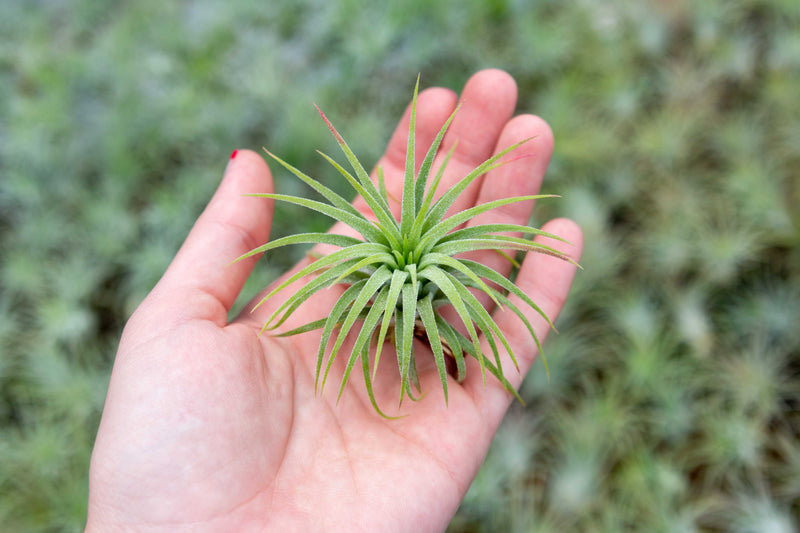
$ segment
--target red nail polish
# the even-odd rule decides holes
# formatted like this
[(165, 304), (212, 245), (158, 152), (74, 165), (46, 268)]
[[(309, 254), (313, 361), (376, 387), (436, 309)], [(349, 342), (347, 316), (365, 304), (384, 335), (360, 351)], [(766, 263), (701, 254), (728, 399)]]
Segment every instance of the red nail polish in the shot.
[(237, 155), (238, 153), (238, 149), (234, 149), (230, 156), (230, 159), (234, 159)]

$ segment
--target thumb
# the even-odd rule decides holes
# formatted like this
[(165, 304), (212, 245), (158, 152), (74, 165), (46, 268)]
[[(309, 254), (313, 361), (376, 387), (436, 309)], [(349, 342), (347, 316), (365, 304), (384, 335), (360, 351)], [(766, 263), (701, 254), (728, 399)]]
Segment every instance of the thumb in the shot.
[(267, 241), (272, 223), (273, 201), (243, 195), (251, 193), (273, 192), (272, 176), (263, 158), (253, 151), (238, 150), (233, 152), (226, 168), (223, 180), (206, 208), (201, 215), (164, 275), (148, 298), (150, 304), (159, 305), (163, 313), (158, 313), (161, 325), (193, 319), (211, 320), (222, 326), (226, 324), (227, 314), (237, 297), (259, 256), (231, 264), (234, 259)]

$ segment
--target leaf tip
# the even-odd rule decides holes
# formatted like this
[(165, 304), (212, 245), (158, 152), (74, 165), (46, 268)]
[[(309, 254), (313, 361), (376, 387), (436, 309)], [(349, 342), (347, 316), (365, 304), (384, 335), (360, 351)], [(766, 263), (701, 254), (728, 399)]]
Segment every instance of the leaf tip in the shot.
[(326, 124), (333, 135), (339, 144), (341, 145), (345, 144), (345, 141), (333, 125), (320, 108), (315, 102), (313, 105), (317, 110), (323, 120)]

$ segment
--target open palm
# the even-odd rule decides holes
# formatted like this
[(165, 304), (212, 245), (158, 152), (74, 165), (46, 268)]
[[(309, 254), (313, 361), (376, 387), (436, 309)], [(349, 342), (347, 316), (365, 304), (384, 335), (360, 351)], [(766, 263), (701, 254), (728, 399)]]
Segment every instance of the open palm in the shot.
[[(337, 404), (335, 385), (315, 392), (315, 366), (320, 337), (317, 331), (286, 338), (257, 335), (267, 315), (281, 303), (278, 297), (252, 312), (250, 307), (229, 324), (226, 317), (256, 259), (227, 266), (232, 259), (268, 240), (272, 202), (241, 195), (272, 190), (269, 170), (259, 155), (241, 150), (230, 160), (223, 182), (166, 273), (126, 326), (118, 351), (91, 465), (88, 529), (135, 529), (247, 531), (285, 528), (289, 531), (435, 531), (445, 529), (478, 469), (512, 396), (490, 375), (485, 383), (477, 362), (471, 360), (463, 383), (450, 382), (449, 404), (445, 404), (431, 352), (420, 342), (415, 348), (423, 399), (396, 407), (400, 385), (395, 364), (387, 352), (381, 359), (373, 389), (382, 408), (405, 417), (388, 421), (375, 413), (362, 381), (353, 376)], [(518, 150), (530, 156), (498, 168), (470, 187), (453, 210), (509, 196), (536, 194), (552, 151), (552, 135), (544, 122), (534, 116), (512, 116), (516, 101), (516, 85), (506, 73), (490, 70), (477, 73), (463, 89), (460, 109), (443, 144), (442, 153), (459, 141), (444, 179), (444, 188), (496, 152), (520, 140), (535, 136)], [(574, 272), (574, 266), (557, 258), (529, 252), (515, 281), (553, 320), (563, 306)], [(423, 153), (456, 105), (456, 95), (442, 88), (421, 92), (417, 110), (417, 149)], [(519, 317), (506, 310), (496, 310), (495, 318), (518, 357), (521, 372), (508, 371), (508, 380), (518, 386), (536, 356), (536, 349)], [(390, 195), (400, 198), (409, 112), (405, 113), (381, 161)], [(316, 294), (286, 323), (286, 329), (327, 315), (338, 294), (334, 288)], [(556, 241), (548, 243), (577, 260), (582, 234), (569, 220), (554, 220), (545, 229), (570, 241), (572, 246)], [(497, 222), (526, 224), (533, 204), (520, 202), (482, 215), (469, 223)], [(509, 269), (501, 255), (486, 251), (473, 258), (501, 271)], [(546, 335), (548, 324), (533, 313), (528, 317), (541, 339)], [(329, 380), (336, 385), (343, 370), (335, 363)], [(366, 204), (356, 198), (355, 206), (366, 212)]]

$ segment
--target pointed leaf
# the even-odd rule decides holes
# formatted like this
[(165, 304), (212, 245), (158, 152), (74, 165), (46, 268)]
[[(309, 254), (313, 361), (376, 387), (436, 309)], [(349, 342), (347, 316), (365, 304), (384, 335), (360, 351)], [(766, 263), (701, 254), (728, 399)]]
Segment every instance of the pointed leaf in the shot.
[(321, 183), (317, 180), (309, 176), (280, 158), (265, 148), (265, 152), (272, 158), (293, 174), (315, 190), (328, 200), (331, 204), (340, 209), (347, 211), (356, 216), (360, 216), (360, 213), (353, 207), (351, 203), (346, 200), (337, 193)]
[[(514, 303), (501, 293), (492, 289), (495, 293), (496, 297), (500, 300), (502, 304), (512, 310), (523, 323), (527, 329), (537, 347), (538, 354), (540, 355), (545, 368), (546, 374), (549, 382), (550, 378), (549, 366), (541, 344), (537, 336), (533, 327), (530, 322), (521, 310)], [(546, 318), (549, 324), (549, 319)]]
[(381, 263), (387, 265), (392, 268), (398, 268), (393, 256), (387, 253), (380, 253), (368, 256), (356, 263), (340, 275), (340, 277), (335, 280), (333, 284), (338, 283), (342, 280), (366, 267), (377, 263)]
[(418, 210), (417, 216), (412, 227), (411, 236), (413, 242), (418, 242), (421, 236), (422, 229), (428, 214), (432, 202), (444, 173), (457, 145), (457, 141), (455, 141), (448, 152), (428, 190), (422, 203)]
[(341, 326), (339, 334), (331, 351), (321, 385), (321, 389), (324, 388), (327, 378), (333, 362), (346, 337), (350, 331), (353, 325), (369, 301), (386, 281), (391, 278), (391, 274), (386, 266), (382, 265), (366, 282), (358, 295), (352, 304), (345, 320)]
[(313, 262), (293, 275), (282, 283), (263, 298), (262, 302), (271, 297), (284, 288), (306, 276), (333, 265), (337, 263), (356, 259), (373, 254), (385, 252), (387, 248), (381, 244), (363, 243), (350, 246), (344, 249), (336, 251)]
[(322, 369), (322, 361), (325, 356), (325, 349), (327, 347), (334, 329), (345, 321), (339, 319), (350, 306), (364, 287), (368, 280), (363, 280), (348, 287), (332, 307), (329, 315), (325, 320), (325, 327), (322, 331), (322, 336), (319, 342), (319, 349), (317, 352), (317, 367), (314, 376), (314, 390), (316, 391)]
[(436, 321), (442, 338), (449, 348), (456, 363), (457, 373), (456, 378), (459, 383), (465, 379), (466, 373), (466, 364), (461, 346), (454, 332), (454, 328), (438, 314), (436, 314)]
[[(421, 165), (416, 182), (416, 188), (415, 193), (416, 205), (415, 210), (417, 215), (421, 212), (423, 204), (423, 196), (425, 192), (426, 183), (434, 160), (444, 136), (449, 128), (452, 121), (461, 107), (460, 103), (451, 114), (440, 129), (430, 147)], [(441, 173), (449, 160), (452, 150), (446, 158), (440, 170)]]
[(580, 268), (582, 268), (576, 262), (561, 252), (551, 247), (538, 242), (499, 235), (488, 235), (480, 238), (470, 239), (462, 239), (440, 243), (434, 246), (430, 251), (441, 253), (447, 255), (455, 255), (459, 253), (470, 252), (478, 250), (499, 250), (510, 249), (535, 252), (553, 256), (568, 262)]
[[(314, 278), (307, 284), (302, 287), (279, 306), (265, 322), (265, 329), (274, 329), (282, 325), (291, 314), (304, 302), (320, 290), (337, 282), (341, 278), (340, 274), (346, 271), (354, 260), (338, 264)], [(254, 308), (254, 310), (267, 300), (264, 297)], [(274, 321), (280, 316), (282, 317), (276, 322)]]
[(395, 335), (396, 339), (400, 338), (401, 342), (398, 348), (398, 359), (401, 378), (401, 395), (400, 402), (402, 403), (403, 397), (408, 388), (409, 368), (413, 346), (414, 330), (417, 312), (416, 308), (417, 302), (416, 294), (411, 285), (404, 284), (401, 291), (402, 299), (402, 336)]
[(380, 319), (387, 295), (388, 287), (384, 286), (378, 293), (372, 305), (367, 313), (355, 342), (343, 374), (337, 398), (337, 404), (343, 393), (353, 367), (357, 358), (361, 355), (368, 358), (369, 341), (372, 337), (376, 327)]
[(296, 335), (319, 329), (323, 328), (327, 321), (327, 317), (325, 318), (319, 319), (305, 324), (294, 329), (272, 335), (275, 337), (287, 337)]
[(514, 144), (488, 159), (455, 184), (436, 201), (427, 216), (423, 229), (432, 226), (443, 218), (449, 208), (467, 187), (476, 179), (491, 169), (496, 162), (505, 155), (523, 144), (531, 140), (530, 138)]
[(325, 153), (318, 151), (326, 160), (344, 176), (357, 193), (362, 197), (378, 220), (378, 225), (387, 235), (395, 246), (399, 243), (400, 235), (397, 222), (394, 217), (390, 209), (388, 204), (380, 194), (375, 191), (374, 185), (365, 187), (360, 183), (334, 160)]
[[(431, 227), (426, 231), (424, 239), (420, 243), (420, 247), (424, 250), (434, 244), (460, 225), (481, 214), (496, 208), (515, 203), (549, 197), (553, 195), (529, 195), (517, 197), (501, 199), (480, 204), (460, 212), (438, 223)], [(525, 233), (530, 233), (539, 232), (534, 227), (534, 231)], [(519, 228), (527, 228), (527, 226), (516, 226)]]
[(365, 188), (366, 191), (373, 191), (377, 193), (374, 185), (371, 181), (368, 174), (344, 139), (320, 109), (316, 106), (317, 110), (333, 135), (349, 162), (359, 180)]
[(546, 232), (534, 227), (514, 224), (483, 224), (479, 225), (466, 227), (449, 233), (440, 239), (439, 242), (445, 242), (464, 239), (477, 238), (487, 235), (504, 232), (513, 232), (525, 234), (531, 234), (551, 238), (569, 244), (569, 241), (551, 233)]
[(442, 344), (430, 298), (423, 298), (418, 301), (418, 309), (420, 317), (425, 328), (429, 344), (432, 350), (442, 386), (446, 405), (448, 402), (447, 374), (443, 351)]
[(450, 256), (433, 252), (424, 255), (422, 260), (419, 265), (420, 270), (431, 264), (448, 266), (463, 274), (470, 279), (482, 290), (487, 293), (498, 306), (500, 305), (491, 292), (488, 286), (471, 270), (459, 260)]
[(480, 351), (476, 352), (473, 345), (470, 340), (466, 338), (463, 334), (454, 329), (454, 333), (460, 344), (463, 351), (477, 360), (493, 375), (502, 383), (505, 389), (513, 395), (522, 406), (526, 404), (514, 387), (488, 358), (483, 355)]
[(496, 271), (478, 262), (462, 259), (462, 262), (470, 267), (476, 274), (489, 281), (495, 283), (507, 291), (507, 292), (516, 296), (541, 315), (551, 328), (555, 329), (554, 325), (544, 312), (529, 296), (510, 280)]
[(272, 249), (287, 245), (298, 244), (329, 244), (343, 248), (364, 242), (353, 237), (329, 233), (302, 233), (288, 236), (274, 240), (255, 248), (233, 260), (230, 264), (235, 263), (244, 259)]
[(397, 416), (394, 417), (386, 415), (379, 407), (375, 398), (369, 371), (368, 345), (364, 347), (361, 355), (362, 365), (362, 370), (368, 395), (371, 403), (376, 412), (382, 417), (386, 419), (393, 420), (404, 418), (405, 415)]
[(320, 341), (317, 357), (315, 375), (315, 392), (319, 390), (318, 387), (324, 357), (324, 353), (334, 329), (343, 322), (340, 318), (349, 307), (366, 284), (367, 280), (362, 280), (348, 288), (340, 297), (334, 305), (326, 320), (323, 332)]
[[(410, 383), (417, 391), (421, 393), (421, 388), (417, 370), (415, 353), (412, 351), (410, 360), (409, 371), (409, 379)], [(422, 398), (425, 394), (420, 394), (420, 396), (414, 396), (411, 390), (411, 386), (406, 392), (408, 396), (411, 400), (415, 402)]]
[(502, 370), (502, 365), (496, 345), (492, 341), (493, 334), (503, 345), (516, 368), (519, 372), (519, 367), (515, 356), (505, 336), (489, 313), (471, 292), (460, 282), (445, 272), (448, 275), (469, 309), (471, 309), (473, 318), (483, 332), (484, 338), (488, 341), (491, 346), (497, 362), (498, 369)]
[(400, 294), (403, 286), (408, 276), (407, 271), (398, 270), (394, 270), (385, 306), (383, 318), (377, 341), (374, 368), (374, 372), (377, 372), (378, 365), (383, 346), (388, 329), (395, 312)]
[(377, 172), (379, 187), (379, 192), (381, 197), (385, 202), (388, 207), (388, 192), (386, 188), (385, 177), (382, 165), (377, 165)]
[(415, 138), (416, 116), (416, 109), (419, 80), (418, 76), (412, 99), (406, 155), (404, 178), (403, 193), (401, 205), (400, 231), (403, 236), (408, 236), (415, 215), (414, 211), (416, 206), (414, 176), (415, 178)]
[[(453, 285), (446, 273), (436, 266), (432, 265), (420, 271), (417, 276), (433, 281), (450, 301), (466, 328), (472, 340), (474, 348), (477, 353), (481, 353), (479, 342), (479, 338), (475, 330), (471, 315), (458, 291)], [(485, 381), (485, 368), (481, 364), (481, 370)]]
[(269, 193), (252, 193), (245, 196), (269, 198), (303, 206), (321, 213), (345, 224), (356, 230), (368, 240), (378, 243), (383, 242), (385, 238), (383, 234), (367, 219), (360, 214), (356, 215), (348, 211), (320, 202), (299, 197)]

